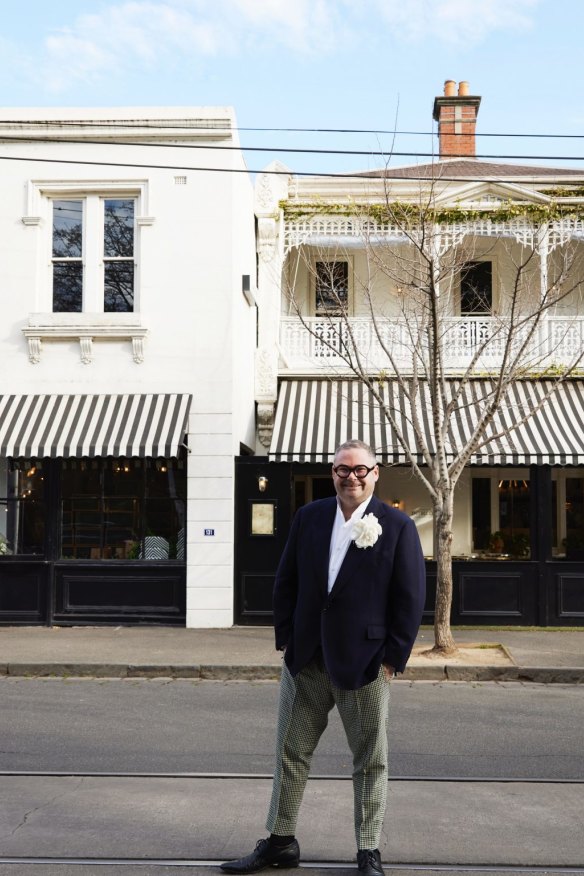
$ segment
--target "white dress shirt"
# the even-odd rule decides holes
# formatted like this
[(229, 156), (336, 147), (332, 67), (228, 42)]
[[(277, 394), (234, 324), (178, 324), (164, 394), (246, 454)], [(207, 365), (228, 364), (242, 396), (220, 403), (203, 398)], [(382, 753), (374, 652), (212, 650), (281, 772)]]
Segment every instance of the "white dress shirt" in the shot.
[(349, 547), (353, 532), (353, 526), (356, 521), (362, 518), (372, 497), (371, 496), (359, 505), (348, 520), (345, 519), (337, 498), (337, 509), (331, 536), (329, 559), (328, 582), (328, 592), (330, 593)]

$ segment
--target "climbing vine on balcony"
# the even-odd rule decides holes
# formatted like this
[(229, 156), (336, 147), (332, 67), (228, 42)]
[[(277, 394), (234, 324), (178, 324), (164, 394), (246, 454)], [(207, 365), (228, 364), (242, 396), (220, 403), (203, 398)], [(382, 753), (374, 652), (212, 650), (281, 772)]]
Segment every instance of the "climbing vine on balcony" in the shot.
[(543, 224), (563, 218), (584, 219), (584, 204), (563, 204), (555, 201), (545, 205), (507, 201), (495, 207), (470, 208), (459, 206), (444, 208), (427, 207), (407, 202), (395, 201), (388, 204), (326, 203), (319, 201), (299, 203), (281, 201), (280, 205), (286, 219), (290, 221), (307, 220), (316, 216), (344, 216), (348, 218), (366, 218), (382, 223), (395, 223), (406, 228), (427, 224), (437, 224), (442, 225), (489, 220), (494, 223), (507, 222), (523, 218), (535, 224)]

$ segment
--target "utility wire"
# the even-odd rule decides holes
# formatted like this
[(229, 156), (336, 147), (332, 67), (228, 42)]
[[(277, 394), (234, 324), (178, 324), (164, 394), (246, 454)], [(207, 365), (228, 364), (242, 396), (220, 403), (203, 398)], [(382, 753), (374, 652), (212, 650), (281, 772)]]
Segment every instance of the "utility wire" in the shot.
[[(381, 150), (360, 150), (305, 148), (288, 147), (197, 144), (146, 143), (142, 142), (90, 139), (85, 138), (81, 139), (63, 137), (9, 136), (0, 136), (0, 142), (13, 142), (54, 143), (78, 145), (104, 145), (197, 150), (237, 152), (256, 152), (276, 154), (285, 153), (296, 154), (341, 155), (382, 158), (395, 157), (422, 158), (436, 158), (436, 152), (397, 151), (385, 152)], [(503, 154), (482, 153), (473, 155), (472, 159), (494, 159), (540, 161), (584, 161), (584, 156), (559, 155)], [(451, 158), (467, 158), (472, 157), (462, 153), (447, 156)]]
[[(500, 182), (508, 179), (509, 174), (502, 176), (492, 175), (488, 176), (454, 176), (438, 172), (434, 175), (414, 175), (391, 177), (391, 170), (367, 171), (344, 173), (256, 169), (207, 167), (184, 165), (160, 165), (120, 162), (112, 162), (89, 160), (71, 160), (0, 155), (0, 161), (18, 161), (50, 164), (95, 166), (157, 170), (173, 170), (210, 173), (263, 174), (275, 176), (314, 177), (337, 179), (349, 179), (365, 181), (377, 180), (435, 182)], [(549, 176), (543, 179), (528, 176), (530, 184), (548, 184), (552, 181)], [(562, 172), (561, 168), (552, 168), (559, 176)], [(437, 160), (435, 166), (438, 171), (441, 165)]]
[[(214, 130), (225, 132), (237, 131), (275, 133), (326, 133), (425, 136), (437, 136), (437, 131), (411, 131), (395, 129), (316, 128), (286, 127), (257, 127), (224, 125), (220, 126), (212, 124), (207, 126), (171, 125), (163, 124), (163, 130)], [(160, 130), (161, 126), (154, 120), (147, 120), (143, 122), (84, 120), (31, 120), (21, 119), (0, 119), (0, 126), (12, 124), (19, 125), (36, 125), (46, 127), (58, 122), (60, 127), (93, 128), (104, 128), (153, 129)], [(456, 136), (463, 137), (477, 136), (475, 137), (546, 139), (584, 139), (584, 134), (536, 133), (498, 133), (477, 131), (473, 134), (460, 133)]]

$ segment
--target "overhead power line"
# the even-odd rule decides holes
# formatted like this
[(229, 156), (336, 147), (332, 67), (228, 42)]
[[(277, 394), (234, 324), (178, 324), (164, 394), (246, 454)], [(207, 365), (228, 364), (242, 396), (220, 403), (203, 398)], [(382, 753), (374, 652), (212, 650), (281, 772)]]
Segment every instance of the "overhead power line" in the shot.
[[(312, 133), (357, 134), (420, 136), (437, 136), (437, 130), (425, 131), (417, 131), (390, 129), (320, 128), (286, 127), (259, 127), (226, 125), (225, 127), (210, 126), (204, 130), (211, 128), (218, 131), (229, 132), (236, 131), (274, 133)], [(30, 120), (22, 119), (0, 120), (0, 125), (15, 125), (24, 124), (45, 127), (57, 122), (61, 127), (94, 128), (160, 129), (160, 125), (155, 120), (147, 120), (134, 122), (89, 120)], [(457, 134), (461, 137), (476, 136), (474, 137), (547, 139), (584, 139), (584, 134), (544, 133), (481, 132), (477, 131), (473, 134)], [(183, 125), (172, 125), (164, 124), (164, 130), (184, 130), (189, 126)], [(199, 130), (193, 126), (192, 131)]]
[[(388, 179), (389, 170), (351, 172), (353, 173), (254, 169), (242, 168), (225, 168), (204, 166), (147, 164), (112, 161), (113, 162), (90, 160), (71, 160), (28, 157), (0, 154), (0, 161), (18, 161), (50, 164), (94, 166), (157, 170), (172, 170), (208, 173), (265, 174), (276, 176), (315, 177), (338, 179), (349, 179), (365, 181)], [(487, 176), (479, 175), (475, 177), (450, 175), (439, 172), (440, 162), (436, 161), (437, 174), (430, 177), (426, 175), (389, 178), (389, 180), (432, 182), (499, 182), (508, 178), (508, 174), (501, 176), (494, 174)], [(527, 178), (531, 184), (538, 184), (550, 183), (550, 177), (540, 179), (536, 176)], [(558, 175), (562, 173), (562, 168), (556, 168)]]
[[(27, 136), (0, 136), (0, 142), (37, 143), (61, 143), (75, 145), (102, 145), (181, 149), (212, 151), (241, 152), (257, 152), (275, 154), (287, 153), (292, 154), (340, 155), (386, 159), (392, 157), (421, 158), (436, 158), (436, 152), (365, 150), (330, 149), (294, 147), (226, 145), (169, 143), (154, 143), (108, 140), (82, 138)], [(493, 160), (562, 161), (584, 161), (584, 156), (560, 155), (545, 155), (493, 153), (479, 153), (471, 158)], [(447, 156), (451, 158), (467, 158), (472, 157), (463, 153)]]

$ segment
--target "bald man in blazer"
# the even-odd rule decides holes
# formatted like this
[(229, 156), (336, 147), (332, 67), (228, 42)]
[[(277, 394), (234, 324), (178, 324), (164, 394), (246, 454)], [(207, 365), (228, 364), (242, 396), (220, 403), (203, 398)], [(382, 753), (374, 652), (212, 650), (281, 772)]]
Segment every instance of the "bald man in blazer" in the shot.
[(425, 564), (415, 524), (407, 515), (382, 503), (373, 494), (380, 473), (372, 449), (361, 441), (348, 441), (337, 449), (331, 473), (337, 497), (311, 502), (297, 512), (276, 575), (273, 600), (276, 647), (285, 652), (280, 692), (276, 765), (267, 826), (271, 837), (259, 841), (251, 855), (220, 865), (226, 873), (254, 873), (269, 866), (298, 867), (300, 853), (295, 834), (298, 812), (310, 767), (311, 757), (327, 724), (329, 711), (337, 705), (353, 757), (353, 780), (358, 872), (364, 876), (381, 876), (383, 872), (378, 848), (385, 809), (388, 776), (387, 753), (387, 728), (390, 678), (405, 668), (420, 625), (425, 599)]

